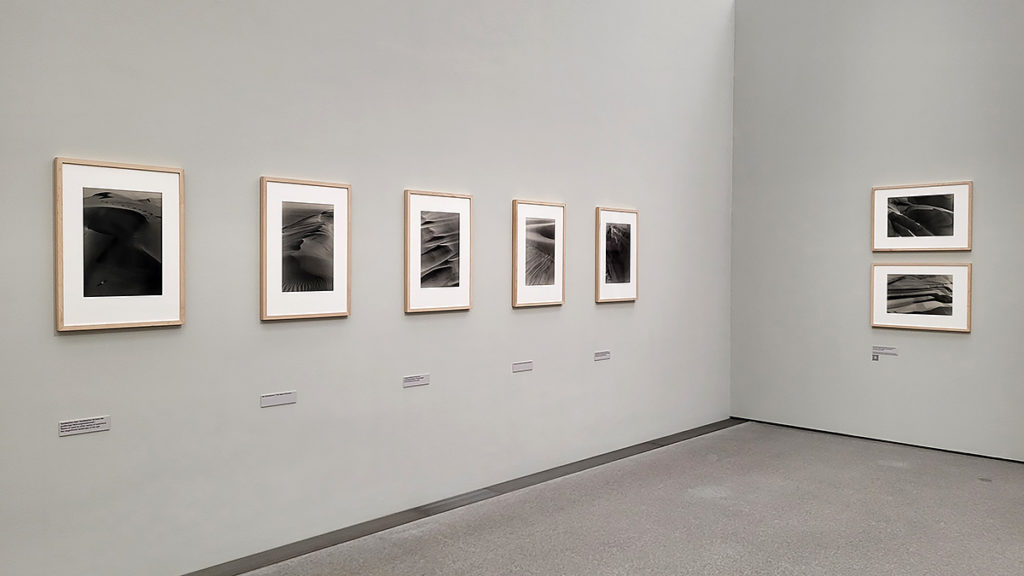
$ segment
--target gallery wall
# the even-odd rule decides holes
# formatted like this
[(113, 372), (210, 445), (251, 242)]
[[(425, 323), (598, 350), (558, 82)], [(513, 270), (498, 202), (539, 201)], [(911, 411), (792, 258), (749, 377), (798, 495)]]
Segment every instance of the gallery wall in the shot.
[[(3, 400), (0, 404), (0, 557), (10, 574), (181, 574), (540, 470), (725, 418), (729, 415), (733, 5), (729, 0), (670, 1), (386, 2), (47, 2), (8, 0), (0, 4), (0, 58), (3, 281), (0, 285)], [(185, 168), (186, 321), (183, 327), (61, 334), (55, 332), (52, 160), (55, 156)], [(350, 318), (268, 323), (259, 322), (259, 176), (311, 179), (352, 185), (352, 296)], [(473, 309), (465, 312), (413, 315), (403, 313), (403, 191), (406, 187), (474, 195)], [(511, 309), (511, 204), (514, 197), (566, 203), (566, 304), (534, 309)], [(600, 205), (639, 209), (639, 299), (634, 303), (594, 304), (594, 207)], [(965, 174), (978, 179), (979, 209), (979, 303), (977, 335), (948, 342), (1007, 347), (985, 333), (1011, 296), (985, 277), (996, 272), (994, 240), (1010, 211), (993, 208), (991, 173), (974, 166), (890, 175), (895, 179)], [(58, 420), (110, 414), (111, 431), (58, 438)], [(297, 389), (298, 404), (260, 410), (258, 394)], [(402, 389), (403, 375), (431, 373), (430, 386)], [(511, 375), (511, 361), (534, 360), (534, 372)], [(593, 362), (596, 350), (611, 350), (611, 361)]]
[[(1024, 318), (1019, 287), (1024, 283), (1024, 251), (1018, 236), (1024, 225), (1024, 163), (1024, 117), (1020, 105), (1024, 91), (1022, 70), (1024, 5), (1012, 1), (920, 0), (821, 1), (817, 0), (738, 1), (736, 6), (735, 123), (732, 322), (733, 326), (732, 409), (736, 416), (1013, 459), (1024, 459), (1024, 390), (1021, 328)], [(974, 181), (973, 250), (969, 252), (871, 253), (871, 187), (959, 180)], [(973, 262), (973, 330), (969, 334), (881, 329), (869, 327), (870, 264)], [(896, 347), (899, 356), (870, 360), (874, 345)]]

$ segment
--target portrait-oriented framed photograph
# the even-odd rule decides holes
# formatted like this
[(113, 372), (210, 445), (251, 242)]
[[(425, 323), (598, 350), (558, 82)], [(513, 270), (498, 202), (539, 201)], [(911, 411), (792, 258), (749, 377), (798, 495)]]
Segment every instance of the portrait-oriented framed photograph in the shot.
[(260, 178), (261, 199), (261, 321), (348, 316), (350, 311), (350, 258), (351, 190), (347, 184), (269, 177)]
[(873, 187), (872, 192), (872, 250), (877, 252), (894, 251), (971, 251), (971, 228), (973, 183), (969, 181), (943, 183)]
[(637, 241), (638, 211), (631, 209), (596, 207), (596, 302), (611, 302), (634, 301), (638, 296), (637, 261), (638, 248)]
[(107, 162), (79, 160), (58, 157), (54, 159), (56, 320), (57, 331), (68, 331), (181, 325), (184, 321), (184, 173), (182, 169)]
[(405, 190), (405, 309), (406, 313), (470, 309), (472, 300), (472, 197), (467, 195), (411, 190)]
[(561, 203), (520, 200), (513, 200), (513, 272), (512, 307), (559, 305), (564, 303), (564, 268), (565, 246), (564, 237), (565, 215), (565, 205)]
[(968, 263), (955, 264), (872, 264), (871, 307), (871, 325), (875, 327), (960, 332), (971, 332), (971, 281), (972, 265)]

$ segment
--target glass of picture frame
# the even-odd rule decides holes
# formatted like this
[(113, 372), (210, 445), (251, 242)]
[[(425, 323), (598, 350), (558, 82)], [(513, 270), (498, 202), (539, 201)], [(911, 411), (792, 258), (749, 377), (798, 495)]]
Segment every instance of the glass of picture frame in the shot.
[(597, 303), (635, 301), (638, 296), (637, 258), (638, 252), (638, 211), (633, 209), (596, 207), (595, 298)]
[(182, 169), (109, 162), (78, 160), (58, 157), (54, 159), (56, 323), (57, 331), (67, 331), (180, 325), (184, 323), (184, 173)]
[(872, 188), (872, 250), (877, 252), (898, 251), (971, 251), (971, 230), (973, 181), (961, 181), (931, 184), (882, 186)]
[(971, 332), (971, 285), (972, 265), (968, 263), (952, 264), (873, 264), (871, 284), (871, 325), (875, 327), (960, 332)]
[(412, 190), (405, 190), (405, 312), (410, 313), (470, 309), (472, 302), (472, 197), (468, 195)]
[(346, 184), (281, 178), (261, 177), (261, 319), (266, 321), (307, 318), (346, 317), (350, 314), (351, 292), (351, 232), (351, 188)]
[(565, 207), (564, 203), (519, 200), (513, 200), (513, 270), (512, 307), (559, 305), (564, 303)]

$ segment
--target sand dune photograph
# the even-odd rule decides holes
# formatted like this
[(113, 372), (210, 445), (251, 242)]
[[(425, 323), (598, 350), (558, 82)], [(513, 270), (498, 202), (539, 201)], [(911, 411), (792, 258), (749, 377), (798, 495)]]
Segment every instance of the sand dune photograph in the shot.
[(888, 220), (887, 233), (889, 237), (954, 236), (954, 194), (943, 194), (941, 195), (925, 195), (894, 197), (888, 198)]
[(449, 287), (458, 287), (460, 283), (460, 214), (456, 212), (420, 211), (420, 284), (420, 288)]
[(525, 242), (526, 247), (525, 260), (525, 283), (529, 286), (549, 286), (555, 284), (555, 242), (556, 220), (547, 218), (525, 218), (526, 235)]
[(334, 290), (334, 205), (328, 204), (285, 201), (281, 203), (282, 225), (282, 271), (281, 275), (283, 292), (309, 292), (330, 291)]
[(610, 284), (625, 283), (630, 283), (630, 264), (631, 250), (630, 223), (606, 223), (606, 235), (605, 282)]
[(90, 188), (83, 188), (83, 268), (84, 274), (83, 297), (145, 296), (162, 294), (162, 195), (157, 192), (134, 191)]
[(895, 314), (912, 314), (942, 316), (953, 316), (953, 275), (903, 275), (889, 274), (887, 278), (887, 312)]

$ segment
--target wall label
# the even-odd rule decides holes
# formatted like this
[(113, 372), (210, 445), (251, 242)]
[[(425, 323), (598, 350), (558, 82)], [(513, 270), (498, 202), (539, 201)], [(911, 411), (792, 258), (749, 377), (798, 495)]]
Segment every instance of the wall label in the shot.
[(110, 415), (104, 416), (58, 421), (58, 433), (59, 437), (97, 432), (110, 430)]
[(872, 356), (872, 361), (878, 361), (881, 356), (890, 356), (897, 357), (899, 356), (897, 348), (892, 346), (885, 346), (873, 345), (871, 354)]
[(403, 388), (407, 388), (428, 385), (430, 384), (430, 373), (413, 375), (403, 377)]
[(260, 394), (260, 407), (263, 408), (289, 404), (293, 404), (297, 402), (297, 391), (293, 390), (291, 391), (287, 391), (272, 393)]
[(518, 362), (512, 362), (512, 373), (516, 373), (523, 372), (532, 371), (534, 367), (533, 365), (533, 361), (522, 361)]
[(600, 361), (609, 360), (611, 359), (611, 354), (610, 350), (606, 350), (602, 351), (598, 351), (594, 352), (594, 362)]

